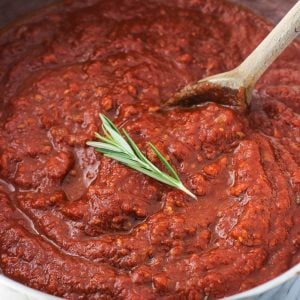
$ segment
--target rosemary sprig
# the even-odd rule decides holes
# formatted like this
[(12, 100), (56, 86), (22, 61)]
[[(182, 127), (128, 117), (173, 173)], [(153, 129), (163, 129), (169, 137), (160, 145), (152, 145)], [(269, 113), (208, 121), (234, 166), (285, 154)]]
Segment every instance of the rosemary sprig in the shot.
[(87, 145), (94, 147), (96, 151), (101, 153), (108, 157), (116, 160), (127, 166), (140, 172), (161, 182), (176, 188), (184, 192), (196, 200), (196, 196), (185, 187), (174, 169), (153, 144), (149, 143), (152, 150), (158, 157), (169, 173), (170, 174), (165, 173), (157, 168), (153, 163), (146, 158), (126, 131), (125, 129), (122, 129), (123, 137), (112, 121), (102, 114), (99, 115), (102, 122), (102, 129), (104, 134), (103, 136), (98, 133), (95, 133), (96, 138), (98, 138), (101, 142), (91, 141), (87, 142)]

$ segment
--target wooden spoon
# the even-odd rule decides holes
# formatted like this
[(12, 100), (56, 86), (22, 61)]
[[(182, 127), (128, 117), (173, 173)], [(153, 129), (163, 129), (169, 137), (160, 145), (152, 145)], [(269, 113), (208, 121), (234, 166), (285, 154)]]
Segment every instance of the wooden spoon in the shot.
[(225, 105), (236, 106), (238, 109), (245, 110), (251, 101), (252, 91), (257, 81), (265, 71), (272, 63), (296, 37), (300, 31), (300, 0), (299, 0), (289, 12), (284, 17), (280, 22), (259, 45), (238, 67), (230, 71), (205, 78), (195, 83), (186, 86), (175, 94), (164, 103), (171, 106), (180, 105), (189, 106), (207, 101), (220, 103)]

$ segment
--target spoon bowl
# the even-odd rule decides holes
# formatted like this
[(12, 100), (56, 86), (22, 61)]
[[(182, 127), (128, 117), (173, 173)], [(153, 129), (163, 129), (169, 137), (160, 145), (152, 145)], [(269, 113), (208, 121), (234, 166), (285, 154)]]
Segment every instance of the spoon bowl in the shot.
[(165, 103), (169, 106), (179, 105), (184, 106), (191, 106), (205, 102), (212, 101), (224, 105), (232, 106), (240, 110), (244, 111), (250, 102), (251, 98), (252, 88), (247, 88), (241, 78), (237, 68), (234, 70), (208, 77), (193, 84), (188, 85), (173, 95)]

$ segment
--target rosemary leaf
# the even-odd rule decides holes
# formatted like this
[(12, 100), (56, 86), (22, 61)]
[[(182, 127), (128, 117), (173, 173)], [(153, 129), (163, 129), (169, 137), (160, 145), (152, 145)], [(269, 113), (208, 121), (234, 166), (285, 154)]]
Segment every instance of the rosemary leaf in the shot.
[(173, 168), (163, 156), (155, 146), (151, 143), (149, 143), (149, 145), (151, 148), (155, 153), (164, 165), (169, 172), (179, 181), (180, 181), (180, 179), (176, 172)]

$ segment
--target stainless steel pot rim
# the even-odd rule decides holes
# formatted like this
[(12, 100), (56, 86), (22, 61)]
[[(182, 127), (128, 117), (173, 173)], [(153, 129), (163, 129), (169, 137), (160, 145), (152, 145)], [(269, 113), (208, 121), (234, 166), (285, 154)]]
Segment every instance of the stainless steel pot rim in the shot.
[[(297, 276), (300, 276), (300, 263), (299, 263), (287, 271), (273, 279), (267, 282), (249, 290), (244, 292), (240, 293), (224, 298), (224, 300), (232, 300), (243, 299), (252, 297), (260, 295), (276, 287), (277, 287), (291, 279)], [(0, 275), (0, 286), (2, 285), (20, 293), (25, 294), (29, 297), (33, 297), (38, 300), (56, 300), (63, 299), (45, 293), (26, 286), (7, 277), (3, 275)]]
[(293, 278), (293, 277), (300, 276), (300, 263), (299, 263), (287, 271), (278, 276), (271, 280), (267, 281), (267, 282), (256, 287), (241, 293), (228, 297), (224, 298), (227, 300), (234, 300), (257, 296), (271, 290), (272, 289), (279, 286), (284, 283)]
[(29, 298), (30, 296), (34, 297), (39, 300), (41, 299), (54, 300), (62, 299), (45, 293), (26, 286), (3, 275), (0, 275), (0, 285), (4, 286), (20, 293), (23, 294), (27, 295)]

